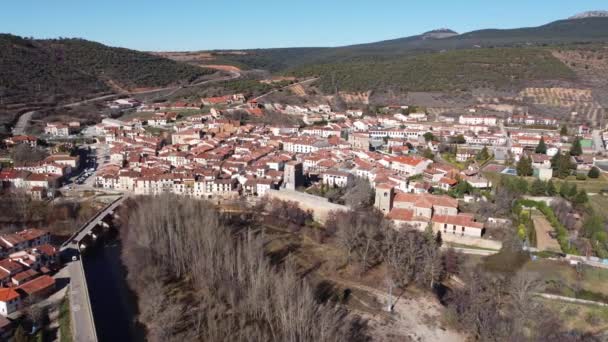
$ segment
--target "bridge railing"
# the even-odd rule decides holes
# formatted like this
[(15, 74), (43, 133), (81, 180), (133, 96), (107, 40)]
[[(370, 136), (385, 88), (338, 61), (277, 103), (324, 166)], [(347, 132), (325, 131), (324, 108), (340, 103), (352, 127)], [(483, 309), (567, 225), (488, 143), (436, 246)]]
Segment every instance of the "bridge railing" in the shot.
[(96, 220), (105, 212), (113, 206), (116, 205), (123, 200), (124, 200), (124, 196), (120, 196), (120, 197), (113, 201), (101, 210), (95, 215), (84, 223), (78, 230), (71, 235), (69, 239), (62, 243), (61, 248), (64, 248), (68, 246), (71, 242), (73, 240), (87, 228), (90, 224)]

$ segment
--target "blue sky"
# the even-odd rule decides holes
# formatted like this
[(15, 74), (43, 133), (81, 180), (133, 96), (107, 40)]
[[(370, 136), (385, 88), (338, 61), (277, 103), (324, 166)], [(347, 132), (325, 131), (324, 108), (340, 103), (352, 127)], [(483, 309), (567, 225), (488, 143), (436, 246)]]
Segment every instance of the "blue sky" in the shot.
[(5, 0), (0, 7), (0, 32), (40, 38), (77, 37), (98, 41), (105, 44), (143, 50), (186, 50), (315, 46), (335, 46), (369, 42), (413, 35), (436, 28), (446, 27), (462, 32), (485, 28), (508, 28), (539, 25), (567, 17), (582, 11), (608, 9), (607, 0), (501, 0), (497, 1), (479, 0), (445, 0), (423, 1), (397, 0), (239, 0), (169, 0), (165, 1), (149, 0)]

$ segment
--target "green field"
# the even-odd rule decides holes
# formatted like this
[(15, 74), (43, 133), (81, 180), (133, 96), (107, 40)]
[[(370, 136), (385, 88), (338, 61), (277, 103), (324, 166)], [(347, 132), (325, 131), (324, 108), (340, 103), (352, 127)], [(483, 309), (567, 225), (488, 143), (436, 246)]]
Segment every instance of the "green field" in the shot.
[[(575, 176), (571, 176), (563, 180), (558, 178), (552, 178), (552, 181), (557, 189), (565, 182), (576, 185), (578, 189), (583, 189), (591, 194), (598, 193), (604, 189), (608, 189), (608, 180), (604, 174), (600, 174), (600, 178), (596, 179), (577, 180)], [(494, 184), (498, 184), (499, 180), (502, 175), (498, 173), (494, 172), (483, 172), (484, 176), (490, 180)], [(520, 177), (525, 179), (530, 185), (537, 179), (534, 177)]]

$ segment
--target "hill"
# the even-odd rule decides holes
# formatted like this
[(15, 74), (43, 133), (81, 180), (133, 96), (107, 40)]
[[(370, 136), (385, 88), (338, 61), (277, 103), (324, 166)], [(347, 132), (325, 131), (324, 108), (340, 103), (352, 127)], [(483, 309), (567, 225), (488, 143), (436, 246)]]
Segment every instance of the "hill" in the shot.
[(534, 80), (573, 80), (575, 75), (568, 67), (557, 59), (547, 50), (536, 48), (489, 48), (487, 49), (468, 49), (450, 51), (439, 53), (430, 53), (385, 60), (370, 60), (351, 62), (316, 64), (298, 67), (288, 72), (297, 76), (321, 76), (321, 87), (323, 91), (332, 93), (337, 90), (356, 91), (379, 90), (391, 89), (401, 91), (468, 91), (478, 88), (512, 88), (521, 86), (524, 82)]
[(6, 34), (0, 34), (0, 93), (3, 105), (38, 102), (53, 103), (86, 97), (91, 94), (145, 88), (159, 87), (191, 81), (212, 71), (145, 53), (127, 49), (110, 47), (97, 43), (80, 39), (64, 39), (40, 40), (28, 39)]
[(217, 59), (222, 64), (233, 64), (243, 68), (262, 69), (278, 72), (304, 65), (312, 64), (346, 62), (355, 62), (371, 58), (375, 60), (389, 59), (447, 50), (480, 48), (489, 47), (521, 47), (555, 45), (581, 43), (608, 42), (608, 17), (590, 17), (561, 20), (537, 27), (510, 29), (487, 29), (458, 34), (450, 30), (444, 29), (432, 31), (418, 35), (408, 37), (363, 44), (330, 48), (299, 48), (265, 49), (234, 51), (209, 51), (207, 56)]

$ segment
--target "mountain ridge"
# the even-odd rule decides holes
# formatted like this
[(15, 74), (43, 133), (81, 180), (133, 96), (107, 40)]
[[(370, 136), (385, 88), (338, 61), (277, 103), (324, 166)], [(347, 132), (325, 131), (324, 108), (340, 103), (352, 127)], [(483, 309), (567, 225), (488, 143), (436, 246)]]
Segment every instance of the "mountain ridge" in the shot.
[(588, 11), (577, 14), (568, 18), (569, 19), (580, 19), (592, 17), (608, 17), (608, 11), (604, 10), (596, 10), (592, 11)]

